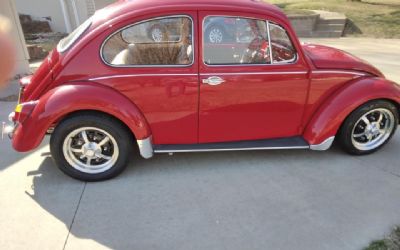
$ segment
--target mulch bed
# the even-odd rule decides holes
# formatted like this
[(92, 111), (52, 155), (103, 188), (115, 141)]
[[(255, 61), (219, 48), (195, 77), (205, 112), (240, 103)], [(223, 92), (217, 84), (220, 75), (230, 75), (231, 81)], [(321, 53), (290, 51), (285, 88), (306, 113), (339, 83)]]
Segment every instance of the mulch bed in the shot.
[(0, 98), (0, 101), (3, 102), (14, 102), (18, 101), (18, 95), (12, 95), (2, 98)]

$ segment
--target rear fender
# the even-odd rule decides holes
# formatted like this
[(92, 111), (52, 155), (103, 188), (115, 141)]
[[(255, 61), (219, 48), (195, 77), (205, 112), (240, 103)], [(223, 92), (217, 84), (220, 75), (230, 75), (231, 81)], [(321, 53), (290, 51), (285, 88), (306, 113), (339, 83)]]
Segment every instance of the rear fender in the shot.
[(39, 99), (36, 106), (28, 118), (16, 128), (13, 139), (13, 146), (17, 151), (24, 152), (34, 149), (40, 144), (49, 128), (54, 124), (67, 115), (77, 111), (90, 110), (104, 112), (118, 119), (126, 125), (132, 132), (135, 136), (138, 142), (144, 140), (151, 138), (151, 130), (145, 118), (136, 105), (131, 102), (128, 98), (111, 88), (99, 84), (88, 82), (76, 82), (69, 85), (60, 86), (49, 91)]
[(340, 89), (326, 100), (319, 108), (306, 127), (303, 136), (309, 143), (311, 145), (315, 145), (320, 144), (336, 135), (341, 125), (350, 113), (362, 105), (370, 101), (380, 99), (386, 99), (398, 104), (400, 103), (400, 86), (393, 82), (382, 78), (377, 78), (369, 77), (367, 78), (357, 79), (350, 82)]

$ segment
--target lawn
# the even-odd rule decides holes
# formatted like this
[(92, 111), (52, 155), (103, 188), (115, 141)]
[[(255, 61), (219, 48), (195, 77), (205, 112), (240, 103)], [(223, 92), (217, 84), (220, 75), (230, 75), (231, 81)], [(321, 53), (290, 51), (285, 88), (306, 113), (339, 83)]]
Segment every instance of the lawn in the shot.
[(364, 248), (364, 250), (396, 250), (400, 249), (400, 228), (398, 227), (394, 229), (391, 234), (384, 239), (375, 241), (371, 243), (368, 247)]
[(360, 28), (363, 34), (359, 35), (360, 36), (382, 38), (400, 38), (400, 0), (364, 0), (361, 2), (351, 2), (344, 0), (266, 0), (266, 1), (277, 5), (283, 9), (288, 14), (296, 13), (308, 10), (323, 10), (343, 13), (354, 22), (357, 27)]

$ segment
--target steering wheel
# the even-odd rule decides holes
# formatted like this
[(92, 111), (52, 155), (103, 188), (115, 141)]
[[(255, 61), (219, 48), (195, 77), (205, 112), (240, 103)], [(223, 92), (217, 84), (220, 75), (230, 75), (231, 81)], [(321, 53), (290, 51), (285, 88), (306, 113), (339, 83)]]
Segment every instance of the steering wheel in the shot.
[(273, 55), (274, 61), (279, 61), (277, 62), (284, 61), (285, 61), (293, 59), (294, 55), (293, 54), (293, 50), (279, 43), (273, 43)]
[(269, 42), (264, 37), (260, 36), (254, 38), (247, 48), (242, 54), (240, 62), (244, 64), (245, 63), (267, 63), (270, 57)]

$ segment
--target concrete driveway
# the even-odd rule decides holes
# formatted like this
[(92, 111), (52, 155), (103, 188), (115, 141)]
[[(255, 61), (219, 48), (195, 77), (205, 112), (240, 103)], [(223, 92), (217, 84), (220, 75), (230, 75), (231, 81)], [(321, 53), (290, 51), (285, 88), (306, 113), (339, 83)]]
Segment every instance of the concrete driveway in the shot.
[[(194, 249), (238, 250), (249, 249), (360, 249), (373, 240), (381, 237), (395, 225), (400, 223), (400, 165), (399, 161), (400, 135), (399, 131), (390, 144), (378, 153), (363, 157), (348, 156), (336, 148), (326, 152), (298, 151), (269, 151), (159, 155), (150, 160), (132, 159), (130, 166), (120, 177), (110, 181), (99, 183), (85, 183), (74, 180), (64, 175), (55, 167), (49, 153), (47, 140), (35, 153), (19, 154), (13, 151), (8, 140), (0, 141), (0, 246), (5, 249), (99, 249), (103, 248), (144, 250), (151, 249), (181, 250)], [(388, 51), (384, 55), (376, 51), (376, 44), (362, 39), (347, 39), (343, 40), (323, 40), (325, 44), (337, 45), (366, 58), (389, 74), (393, 67), (400, 68), (400, 51)], [(0, 102), (0, 120), (4, 120), (15, 103)], [(400, 49), (400, 41), (389, 40), (379, 45), (397, 43)], [(360, 44), (364, 45), (364, 51), (359, 48)], [(400, 75), (389, 75), (393, 79)]]

